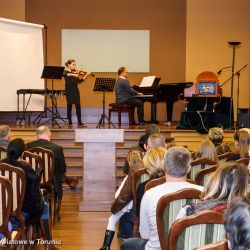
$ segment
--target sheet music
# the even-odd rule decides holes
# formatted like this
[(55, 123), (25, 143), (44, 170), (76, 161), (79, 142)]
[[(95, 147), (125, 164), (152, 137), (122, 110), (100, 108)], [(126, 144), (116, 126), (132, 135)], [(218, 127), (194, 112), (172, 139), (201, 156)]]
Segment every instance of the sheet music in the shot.
[(156, 77), (157, 76), (148, 76), (143, 78), (141, 83), (140, 83), (139, 87), (151, 87), (152, 86), (154, 81)]

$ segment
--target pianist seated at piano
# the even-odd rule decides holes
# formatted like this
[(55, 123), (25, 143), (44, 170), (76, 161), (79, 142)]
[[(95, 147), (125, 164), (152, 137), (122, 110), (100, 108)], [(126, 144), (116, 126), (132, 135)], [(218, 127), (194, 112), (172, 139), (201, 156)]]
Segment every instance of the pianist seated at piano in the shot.
[[(145, 124), (144, 117), (144, 104), (142, 101), (135, 98), (137, 96), (142, 96), (143, 94), (137, 91), (130, 86), (130, 83), (128, 79), (127, 80), (128, 75), (128, 71), (126, 67), (120, 67), (118, 70), (118, 77), (116, 81), (115, 86), (116, 104), (127, 105), (133, 107), (134, 109), (137, 108), (138, 121), (138, 125), (143, 125)], [(136, 124), (134, 118), (134, 114), (133, 117), (132, 124)]]

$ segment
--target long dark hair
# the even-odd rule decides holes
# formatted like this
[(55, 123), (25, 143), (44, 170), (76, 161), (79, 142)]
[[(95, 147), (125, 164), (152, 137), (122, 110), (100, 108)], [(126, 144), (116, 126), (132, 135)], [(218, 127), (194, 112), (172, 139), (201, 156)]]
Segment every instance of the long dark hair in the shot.
[(250, 239), (250, 200), (249, 193), (246, 197), (242, 198), (243, 197), (238, 197), (233, 200), (232, 201), (226, 212), (224, 217), (225, 219), (225, 225), (226, 235), (230, 243), (231, 247), (231, 249), (238, 250), (245, 250), (249, 249)]
[(20, 138), (17, 138), (9, 142), (7, 149), (7, 163), (11, 164), (12, 165), (19, 166), (20, 164), (18, 160), (18, 159), (23, 153), (25, 149), (25, 144), (24, 140)]

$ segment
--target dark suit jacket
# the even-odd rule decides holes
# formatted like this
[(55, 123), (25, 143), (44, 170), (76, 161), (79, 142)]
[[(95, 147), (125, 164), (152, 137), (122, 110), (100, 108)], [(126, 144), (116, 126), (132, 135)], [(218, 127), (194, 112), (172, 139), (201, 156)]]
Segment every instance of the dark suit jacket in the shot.
[(26, 144), (27, 149), (30, 149), (36, 147), (40, 147), (51, 150), (53, 153), (54, 151), (55, 158), (55, 162), (53, 179), (54, 189), (55, 187), (55, 192), (57, 195), (59, 200), (61, 200), (63, 195), (62, 186), (63, 175), (65, 174), (66, 170), (66, 166), (65, 159), (63, 151), (63, 149), (61, 146), (47, 140), (43, 139), (39, 139), (37, 140)]
[(129, 99), (138, 94), (138, 92), (132, 88), (131, 87), (129, 81), (127, 79), (119, 78), (116, 80), (115, 87), (116, 103), (121, 103)]
[(35, 141), (33, 141), (31, 142), (26, 144), (27, 149), (29, 149), (35, 147), (42, 147), (50, 150), (54, 153), (55, 157), (55, 170), (54, 168), (55, 173), (61, 174), (63, 175), (66, 171), (66, 166), (65, 159), (63, 151), (63, 149), (61, 146), (54, 143), (50, 141), (43, 139), (39, 139)]

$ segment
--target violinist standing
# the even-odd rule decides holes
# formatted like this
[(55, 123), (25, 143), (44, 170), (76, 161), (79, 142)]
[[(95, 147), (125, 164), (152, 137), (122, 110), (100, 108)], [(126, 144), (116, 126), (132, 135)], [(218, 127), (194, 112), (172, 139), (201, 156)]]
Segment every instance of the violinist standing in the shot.
[(78, 120), (78, 127), (86, 127), (86, 126), (83, 122), (82, 124), (81, 115), (80, 94), (78, 87), (78, 84), (84, 81), (91, 73), (92, 72), (82, 72), (77, 70), (76, 67), (76, 63), (74, 59), (70, 59), (65, 63), (66, 67), (63, 74), (65, 81), (65, 86), (67, 105), (67, 113), (68, 123), (69, 127), (72, 127), (72, 105), (75, 104), (77, 118)]

